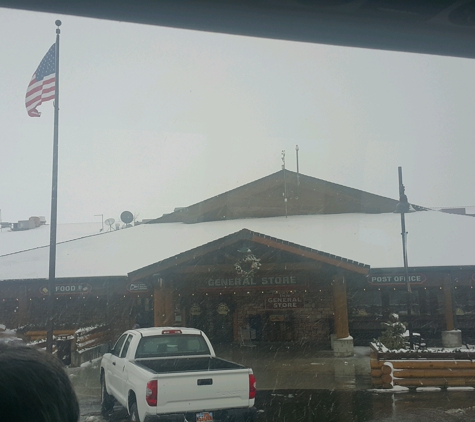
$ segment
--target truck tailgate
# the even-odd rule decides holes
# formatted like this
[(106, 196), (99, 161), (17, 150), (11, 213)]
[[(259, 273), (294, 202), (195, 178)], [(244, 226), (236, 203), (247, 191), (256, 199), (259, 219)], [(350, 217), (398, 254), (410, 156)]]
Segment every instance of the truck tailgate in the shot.
[(227, 408), (249, 407), (249, 380), (250, 368), (241, 368), (243, 369), (224, 370), (197, 372), (160, 374), (158, 378), (158, 400), (157, 413), (178, 413)]

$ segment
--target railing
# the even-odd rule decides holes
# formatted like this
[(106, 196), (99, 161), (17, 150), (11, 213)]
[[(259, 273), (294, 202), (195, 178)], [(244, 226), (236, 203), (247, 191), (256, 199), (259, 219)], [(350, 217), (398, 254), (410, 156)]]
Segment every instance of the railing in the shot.
[(115, 336), (108, 325), (80, 329), (75, 332), (71, 353), (71, 366), (79, 366), (83, 363), (98, 358), (108, 351), (108, 345), (114, 340)]
[(395, 386), (412, 387), (446, 387), (475, 386), (475, 350), (456, 350), (450, 351), (444, 350), (392, 351), (382, 352), (372, 343), (370, 357), (372, 384), (376, 387), (390, 389)]
[[(117, 335), (109, 326), (105, 326), (83, 328), (76, 330), (55, 330), (53, 334), (54, 338), (53, 351), (65, 365), (79, 366), (83, 363), (99, 357), (108, 350), (108, 346), (114, 341)], [(40, 348), (46, 348), (46, 331), (37, 330), (39, 331), (29, 331), (24, 334), (33, 346)]]

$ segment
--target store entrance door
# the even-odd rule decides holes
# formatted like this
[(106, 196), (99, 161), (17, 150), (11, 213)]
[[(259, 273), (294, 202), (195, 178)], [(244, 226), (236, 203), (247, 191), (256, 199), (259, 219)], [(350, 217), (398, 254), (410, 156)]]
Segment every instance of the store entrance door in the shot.
[(249, 317), (250, 339), (251, 341), (255, 340), (256, 341), (261, 341), (263, 340), (262, 319), (261, 315), (250, 315)]
[(266, 341), (273, 342), (285, 342), (294, 340), (294, 329), (293, 314), (289, 312), (285, 313), (279, 314), (267, 314), (267, 321), (266, 326), (264, 332)]
[(190, 311), (189, 326), (200, 329), (208, 336), (213, 343), (232, 343), (234, 339), (233, 326), (233, 313), (231, 304), (223, 301), (209, 299), (208, 301), (200, 303), (199, 305), (195, 304), (191, 306)]
[(151, 298), (137, 298), (134, 305), (135, 317), (135, 322), (133, 326), (143, 328), (154, 327), (153, 301)]

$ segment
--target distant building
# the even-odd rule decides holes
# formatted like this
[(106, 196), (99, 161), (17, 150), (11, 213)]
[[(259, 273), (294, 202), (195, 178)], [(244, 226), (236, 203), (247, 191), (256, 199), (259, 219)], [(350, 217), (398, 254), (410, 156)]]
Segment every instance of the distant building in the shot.
[(453, 208), (438, 208), (439, 211), (446, 213), (462, 215), (475, 216), (475, 207), (455, 207)]
[(39, 217), (33, 216), (26, 220), (21, 220), (16, 223), (12, 223), (10, 226), (13, 231), (29, 230), (40, 226), (46, 224), (46, 220), (45, 217)]

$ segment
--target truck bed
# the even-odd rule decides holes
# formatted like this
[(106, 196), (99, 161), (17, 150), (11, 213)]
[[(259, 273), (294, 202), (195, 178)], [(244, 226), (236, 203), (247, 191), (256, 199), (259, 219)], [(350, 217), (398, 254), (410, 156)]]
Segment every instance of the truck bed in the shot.
[(215, 357), (205, 356), (203, 357), (190, 357), (168, 358), (142, 359), (134, 361), (134, 363), (147, 369), (157, 374), (180, 372), (209, 371), (242, 369), (246, 366)]

